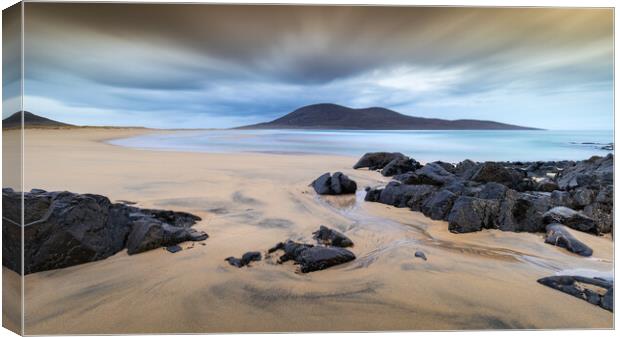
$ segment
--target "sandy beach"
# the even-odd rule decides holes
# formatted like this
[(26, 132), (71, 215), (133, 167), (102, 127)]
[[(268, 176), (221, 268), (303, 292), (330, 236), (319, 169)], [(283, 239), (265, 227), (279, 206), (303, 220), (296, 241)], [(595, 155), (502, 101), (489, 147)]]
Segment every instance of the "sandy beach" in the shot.
[[(592, 257), (585, 258), (544, 243), (543, 235), (486, 230), (469, 234), (451, 234), (445, 221), (432, 221), (419, 213), (380, 204), (364, 202), (364, 187), (381, 185), (390, 180), (375, 172), (351, 169), (357, 157), (242, 153), (219, 154), (140, 150), (110, 145), (104, 141), (153, 131), (138, 129), (26, 129), (25, 190), (33, 188), (102, 194), (114, 201), (131, 201), (142, 207), (188, 211), (203, 218), (194, 228), (206, 231), (211, 237), (202, 244), (189, 242), (180, 245), (185, 249), (173, 255), (162, 248), (131, 256), (123, 251), (107, 259), (72, 267), (30, 274), (25, 277), (25, 334), (191, 333), (222, 332), (404, 330), (612, 328), (613, 313), (537, 283), (536, 279), (574, 268), (611, 273), (613, 266), (613, 239), (570, 231), (595, 251)], [(281, 265), (269, 258), (242, 269), (233, 268), (223, 259), (257, 249), (264, 253), (277, 242), (289, 239), (312, 243), (311, 233), (323, 224), (340, 230), (353, 240), (357, 260), (319, 272), (300, 274), (291, 262)], [(322, 173), (341, 171), (359, 183), (357, 196), (318, 197), (308, 184)], [(17, 274), (4, 269), (5, 280), (17, 282)], [(413, 257), (416, 250), (425, 251), (428, 261)], [(14, 140), (9, 131), (3, 133), (5, 143)]]

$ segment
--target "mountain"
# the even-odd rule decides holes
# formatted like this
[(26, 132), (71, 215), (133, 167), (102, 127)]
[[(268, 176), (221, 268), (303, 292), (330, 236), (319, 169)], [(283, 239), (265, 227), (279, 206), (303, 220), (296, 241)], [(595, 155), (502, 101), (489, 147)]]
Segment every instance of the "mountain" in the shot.
[(346, 129), (369, 130), (537, 130), (535, 128), (513, 125), (490, 121), (469, 119), (449, 120), (408, 116), (385, 108), (375, 107), (359, 109), (355, 109), (335, 104), (325, 103), (304, 106), (284, 116), (269, 122), (239, 127), (239, 129)]
[[(73, 125), (60, 122), (36, 115), (27, 111), (23, 112), (24, 123), (24, 127), (44, 128), (67, 127), (72, 127)], [(21, 117), (20, 112), (17, 112), (2, 121), (2, 128), (19, 128), (21, 125)]]

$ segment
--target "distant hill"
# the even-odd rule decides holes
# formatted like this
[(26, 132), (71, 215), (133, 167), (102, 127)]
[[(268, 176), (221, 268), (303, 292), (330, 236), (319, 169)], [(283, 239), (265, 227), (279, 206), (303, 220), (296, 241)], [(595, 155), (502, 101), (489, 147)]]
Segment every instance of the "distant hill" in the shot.
[(284, 116), (269, 122), (239, 127), (239, 129), (343, 129), (366, 130), (537, 130), (535, 128), (513, 125), (490, 121), (469, 119), (449, 120), (408, 116), (385, 108), (375, 107), (359, 109), (355, 109), (335, 104), (324, 103), (304, 106)]
[[(56, 121), (43, 117), (39, 116), (27, 111), (23, 112), (24, 123), (24, 127), (44, 128), (67, 127), (73, 127), (74, 125), (64, 123)], [(19, 128), (21, 125), (21, 117), (20, 112), (17, 112), (2, 121), (2, 128)]]

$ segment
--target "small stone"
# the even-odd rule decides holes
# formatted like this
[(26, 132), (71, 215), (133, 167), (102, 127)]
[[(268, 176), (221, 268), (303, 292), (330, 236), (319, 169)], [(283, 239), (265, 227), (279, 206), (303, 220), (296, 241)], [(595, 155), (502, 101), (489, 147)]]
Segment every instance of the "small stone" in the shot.
[(424, 252), (420, 251), (416, 251), (415, 253), (415, 257), (423, 259), (425, 261), (427, 261), (427, 258)]
[(168, 246), (165, 248), (168, 252), (172, 253), (176, 253), (182, 250), (182, 248), (181, 247), (177, 245), (172, 245), (174, 246)]

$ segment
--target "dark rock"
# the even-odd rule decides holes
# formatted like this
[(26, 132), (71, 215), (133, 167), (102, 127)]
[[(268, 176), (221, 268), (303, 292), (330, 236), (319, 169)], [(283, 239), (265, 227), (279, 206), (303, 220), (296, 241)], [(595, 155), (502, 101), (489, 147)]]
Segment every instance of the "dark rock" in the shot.
[(577, 162), (574, 166), (566, 168), (558, 174), (557, 180), (559, 187), (563, 190), (568, 190), (580, 187), (600, 188), (613, 184), (613, 153), (603, 157), (594, 156), (587, 160)]
[(556, 190), (550, 193), (550, 202), (552, 206), (562, 206), (569, 207), (569, 208), (573, 207), (573, 201), (571, 196), (569, 192), (565, 191)]
[[(24, 213), (25, 217), (24, 236), (24, 274), (66, 267), (107, 258), (125, 248), (131, 253), (149, 249), (174, 245), (186, 240), (204, 240), (208, 236), (203, 232), (198, 232), (188, 227), (201, 219), (188, 213), (157, 210), (146, 210), (118, 203), (112, 203), (104, 196), (92, 194), (77, 194), (69, 192), (43, 192), (36, 189), (35, 193), (24, 192)], [(19, 244), (21, 236), (21, 193), (3, 190), (3, 265), (17, 272), (21, 271), (21, 248)]]
[(613, 297), (614, 288), (612, 287), (608, 289), (608, 290), (605, 294), (601, 300), (600, 304), (599, 304), (602, 308), (612, 312), (614, 311), (613, 305), (614, 307), (614, 295)]
[(457, 164), (454, 173), (456, 176), (465, 180), (470, 180), (475, 173), (476, 173), (480, 166), (481, 165), (477, 163), (468, 159), (465, 160)]
[(546, 236), (545, 243), (551, 244), (559, 247), (566, 248), (568, 251), (587, 257), (591, 256), (593, 252), (591, 248), (586, 245), (578, 240), (567, 230), (565, 226), (558, 224), (551, 224), (546, 226), (546, 230), (547, 232)]
[(586, 206), (591, 204), (594, 200), (596, 196), (595, 191), (586, 187), (580, 187), (571, 191), (572, 199), (576, 208), (582, 208)]
[(586, 232), (591, 232), (596, 234), (600, 233), (594, 222), (594, 220), (583, 214), (567, 207), (557, 206), (546, 212), (543, 216), (543, 221), (545, 224), (558, 223), (565, 225), (574, 229)]
[(283, 250), (285, 254), (280, 257), (279, 262), (281, 263), (292, 260), (299, 264), (301, 273), (306, 273), (321, 270), (351, 261), (356, 258), (352, 252), (344, 248), (336, 247), (313, 246), (313, 245), (298, 243), (289, 240), (278, 244), (269, 250), (269, 254), (279, 250)]
[(546, 192), (552, 192), (559, 189), (559, 187), (557, 183), (552, 180), (548, 178), (544, 178), (536, 182), (535, 186), (535, 190), (537, 191)]
[(476, 172), (471, 178), (471, 180), (484, 183), (493, 182), (500, 183), (512, 188), (517, 188), (522, 181), (526, 176), (524, 171), (511, 168), (495, 162), (485, 162), (480, 166)]
[(453, 204), (457, 197), (456, 194), (448, 190), (444, 189), (437, 192), (433, 193), (431, 197), (426, 200), (423, 204), (421, 208), (422, 213), (427, 216), (434, 220), (446, 219), (447, 215), (452, 208)]
[(324, 195), (329, 195), (352, 194), (356, 192), (357, 188), (356, 182), (348, 178), (347, 176), (340, 172), (337, 172), (332, 175), (330, 173), (326, 173), (321, 176), (311, 183), (312, 187), (313, 187), (317, 194)]
[(456, 167), (454, 164), (441, 161), (435, 161), (430, 164), (432, 164), (440, 166), (445, 170), (450, 173), (455, 174), (456, 172)]
[(311, 183), (312, 187), (313, 187), (317, 194), (323, 195), (332, 193), (331, 186), (331, 174), (329, 173), (325, 173)]
[(233, 257), (229, 257), (225, 259), (225, 260), (229, 262), (230, 265), (235, 266), (239, 268), (246, 266), (249, 266), (250, 263), (254, 261), (259, 261), (263, 258), (260, 252), (246, 252), (240, 259)]
[(499, 210), (499, 202), (496, 200), (481, 199), (467, 196), (461, 196), (455, 201), (451, 211), (448, 215), (447, 219), (449, 223), (449, 231), (457, 233), (465, 233), (478, 231), (484, 228), (495, 228), (497, 214)]
[(614, 211), (613, 204), (595, 202), (583, 208), (582, 212), (584, 215), (594, 220), (595, 227), (591, 232), (598, 233), (608, 233), (612, 232), (613, 228), (613, 217)]
[(419, 210), (422, 202), (437, 188), (429, 185), (407, 185), (394, 181), (392, 181), (384, 188), (379, 191), (381, 192), (368, 192), (367, 197), (368, 201), (372, 201), (371, 197), (376, 197), (376, 194), (378, 194), (377, 202), (401, 208), (404, 207), (409, 207), (415, 210)]
[(367, 191), (367, 192), (364, 199), (365, 201), (374, 202), (379, 202), (379, 199), (383, 188), (372, 188)]
[(416, 251), (415, 253), (415, 257), (417, 257), (423, 259), (425, 261), (427, 261), (427, 258), (424, 252), (420, 251)]
[(182, 248), (181, 247), (177, 245), (172, 245), (174, 246), (169, 246), (165, 248), (168, 252), (172, 253), (176, 253), (182, 250)]
[(353, 167), (355, 169), (364, 168), (368, 168), (371, 170), (378, 170), (382, 169), (392, 161), (398, 158), (408, 158), (401, 153), (376, 152), (374, 153), (367, 153), (363, 155)]
[(138, 218), (142, 218), (143, 214), (156, 219), (162, 222), (167, 223), (173, 226), (180, 227), (188, 228), (194, 225), (196, 222), (201, 220), (201, 218), (192, 214), (184, 212), (180, 212), (168, 210), (144, 209), (130, 208), (137, 210)]
[(430, 163), (415, 171), (415, 172), (397, 176), (396, 179), (406, 184), (415, 185), (434, 185), (439, 186), (453, 182), (456, 178), (455, 175), (447, 171), (441, 166), (434, 163)]
[(613, 312), (613, 283), (609, 281), (598, 278), (590, 278), (578, 276), (551, 276), (536, 280), (541, 284), (563, 292), (586, 301), (592, 304), (597, 305), (606, 310)]
[(505, 195), (500, 204), (500, 208), (497, 221), (498, 223), (498, 229), (505, 231), (524, 232), (539, 232), (544, 231), (543, 215), (551, 207), (550, 202), (550, 197), (545, 194), (534, 192), (528, 193), (522, 192), (518, 192), (514, 190), (508, 190)]
[(348, 247), (353, 246), (353, 242), (348, 237), (341, 233), (335, 230), (329, 228), (325, 226), (320, 226), (319, 230), (312, 233), (314, 238), (318, 243), (338, 247)]
[(128, 254), (132, 255), (160, 247), (175, 245), (182, 242), (189, 241), (202, 241), (208, 238), (207, 234), (203, 232), (199, 232), (193, 229), (189, 228), (175, 226), (168, 223), (161, 222), (155, 218), (143, 217), (133, 222), (132, 229), (127, 238), (126, 245)]
[(445, 190), (449, 191), (457, 195), (459, 195), (463, 194), (467, 192), (468, 186), (467, 187), (468, 182), (461, 180), (457, 179), (442, 186), (442, 189)]
[(492, 199), (499, 200), (503, 199), (509, 188), (504, 185), (499, 183), (491, 182), (484, 185), (480, 191), (476, 193), (476, 197), (483, 199)]
[(400, 157), (394, 159), (387, 164), (381, 171), (382, 175), (387, 177), (414, 171), (422, 166), (422, 165), (413, 159), (406, 157)]

